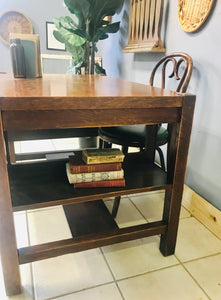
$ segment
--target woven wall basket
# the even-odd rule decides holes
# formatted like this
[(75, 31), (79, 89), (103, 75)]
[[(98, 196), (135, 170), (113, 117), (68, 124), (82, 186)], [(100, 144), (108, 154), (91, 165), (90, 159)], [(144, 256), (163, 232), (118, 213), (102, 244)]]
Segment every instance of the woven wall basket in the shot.
[(3, 13), (0, 17), (0, 38), (4, 43), (9, 45), (10, 41), (9, 42), (9, 37), (10, 33), (14, 33), (31, 34), (33, 33), (33, 27), (31, 22), (29, 18), (25, 15), (19, 11), (14, 10), (10, 10)]
[(187, 32), (192, 32), (196, 30), (204, 23), (210, 12), (212, 8), (214, 0), (178, 0), (178, 7), (177, 5), (178, 13), (178, 17), (179, 23), (182, 29)]

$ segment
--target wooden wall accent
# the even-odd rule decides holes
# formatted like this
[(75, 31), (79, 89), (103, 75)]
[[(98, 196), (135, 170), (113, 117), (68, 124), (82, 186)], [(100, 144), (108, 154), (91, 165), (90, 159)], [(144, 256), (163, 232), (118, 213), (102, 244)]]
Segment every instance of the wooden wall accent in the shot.
[(202, 223), (214, 234), (219, 238), (221, 239), (221, 211), (215, 207), (199, 195), (186, 185), (184, 185), (184, 190), (183, 194), (182, 205), (197, 219)]
[(164, 0), (131, 0), (130, 6), (129, 25), (129, 34), (128, 43), (122, 52), (165, 52), (162, 41), (160, 37), (161, 24), (162, 18)]

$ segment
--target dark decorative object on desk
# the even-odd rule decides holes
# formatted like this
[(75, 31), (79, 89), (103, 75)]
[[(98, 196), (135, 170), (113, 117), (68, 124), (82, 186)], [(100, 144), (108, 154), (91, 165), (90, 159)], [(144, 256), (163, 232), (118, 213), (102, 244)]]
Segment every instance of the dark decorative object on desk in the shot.
[(12, 64), (13, 72), (15, 78), (24, 78), (26, 74), (25, 65), (24, 49), (21, 43), (21, 40), (19, 39), (12, 39), (10, 42), (10, 48)]
[(123, 0), (70, 0), (64, 0), (64, 2), (69, 11), (75, 16), (75, 20), (68, 16), (64, 17), (54, 18), (54, 23), (57, 29), (54, 33), (54, 37), (61, 43), (65, 44), (67, 50), (72, 55), (73, 65), (75, 68), (75, 73), (81, 73), (82, 68), (85, 74), (92, 74), (96, 71), (97, 74), (105, 74), (105, 70), (95, 62), (95, 52), (97, 52), (96, 42), (108, 38), (108, 33), (116, 33), (119, 29), (120, 22), (110, 23), (110, 20), (104, 20), (105, 17), (114, 15), (118, 9), (122, 6)]
[(26, 78), (37, 78), (42, 76), (41, 64), (40, 57), (40, 42), (38, 34), (28, 34), (14, 33), (10, 33), (10, 47), (12, 59), (12, 63), (13, 71), (15, 77)]

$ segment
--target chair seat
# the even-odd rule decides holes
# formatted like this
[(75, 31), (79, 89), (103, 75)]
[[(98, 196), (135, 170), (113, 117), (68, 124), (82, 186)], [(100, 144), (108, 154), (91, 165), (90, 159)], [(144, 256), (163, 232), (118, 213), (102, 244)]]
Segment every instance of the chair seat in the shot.
[[(144, 147), (145, 145), (145, 125), (134, 125), (132, 126), (123, 126), (109, 127), (105, 127), (99, 128), (98, 132), (100, 137), (105, 141), (112, 143), (130, 147)], [(168, 131), (163, 126), (159, 126), (157, 134), (157, 137), (156, 146), (160, 146), (166, 144), (168, 140)]]

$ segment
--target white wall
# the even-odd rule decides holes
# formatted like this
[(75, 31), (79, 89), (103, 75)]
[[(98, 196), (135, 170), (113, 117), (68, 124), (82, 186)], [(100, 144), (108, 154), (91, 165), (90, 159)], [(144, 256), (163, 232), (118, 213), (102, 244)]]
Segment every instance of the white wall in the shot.
[[(219, 123), (221, 112), (220, 87), (221, 71), (221, 35), (220, 31), (221, 21), (220, 17), (221, 13), (221, 1), (215, 1), (214, 9), (201, 29), (194, 33), (187, 33), (182, 30), (178, 24), (177, 11), (177, 0), (165, 0), (164, 15), (162, 27), (162, 37), (168, 53), (174, 51), (183, 51), (192, 56), (194, 65), (193, 75), (189, 87), (188, 92), (192, 93), (197, 95), (196, 105), (186, 178), (186, 183), (197, 192), (221, 210), (221, 159), (219, 154), (221, 147), (221, 127)], [(136, 54), (121, 53), (127, 42), (129, 5), (129, 0), (125, 0), (125, 4), (122, 11), (112, 19), (115, 21), (121, 20), (121, 27), (119, 33), (110, 35), (109, 39), (103, 41), (99, 43), (99, 54), (101, 54), (103, 59), (103, 64), (106, 69), (108, 75), (122, 78), (142, 83), (147, 83), (152, 69), (156, 62), (160, 59), (163, 54), (155, 53), (142, 53)], [(53, 21), (53, 17), (63, 16), (69, 14), (63, 5), (63, 0), (34, 0), (30, 1), (26, 0), (1, 0), (0, 5), (0, 13), (8, 9), (17, 9), (22, 11), (31, 19), (35, 33), (40, 34), (41, 48), (41, 53), (55, 53), (55, 51), (46, 50), (46, 38), (45, 21)], [(0, 42), (0, 71), (11, 72), (11, 67), (10, 54), (7, 46)]]

